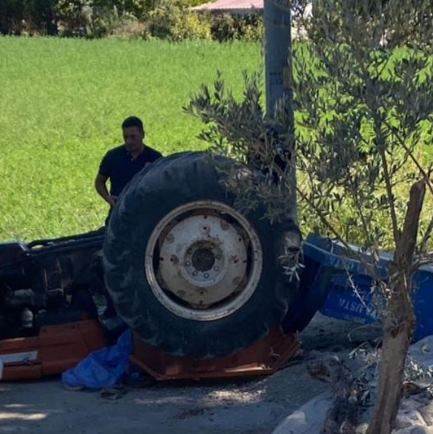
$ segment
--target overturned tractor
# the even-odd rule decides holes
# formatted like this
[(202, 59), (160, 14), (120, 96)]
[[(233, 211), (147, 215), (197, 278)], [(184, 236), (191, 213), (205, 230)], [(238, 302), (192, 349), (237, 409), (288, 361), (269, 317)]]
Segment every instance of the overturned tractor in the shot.
[[(298, 228), (291, 219), (277, 227), (264, 218), (264, 208), (244, 215), (234, 208), (234, 198), (224, 186), (222, 171), (217, 171), (218, 160), (206, 153), (183, 153), (160, 160), (138, 174), (126, 188), (112, 214), (108, 227), (103, 231), (63, 239), (36, 241), (27, 245), (16, 243), (2, 245), (2, 264), (0, 270), (0, 311), (1, 339), (27, 337), (22, 343), (32, 342), (31, 350), (37, 349), (37, 343), (27, 339), (40, 338), (41, 330), (54, 334), (57, 327), (93, 319), (105, 324), (102, 311), (107, 302), (103, 300), (107, 290), (121, 319), (134, 331), (141, 353), (135, 356), (138, 363), (148, 354), (153, 354), (150, 362), (144, 366), (156, 376), (167, 377), (167, 365), (181, 367), (177, 377), (219, 376), (234, 365), (250, 365), (249, 373), (268, 372), (292, 355), (296, 348), (292, 333), (298, 331), (308, 323), (315, 311), (301, 302), (304, 296), (297, 280), (287, 278), (278, 260), (289, 242), (295, 258), (299, 251), (301, 239)], [(70, 344), (65, 337), (53, 335), (54, 347), (49, 351), (58, 352), (59, 338), (63, 343), (62, 355)], [(88, 351), (104, 344), (102, 334), (89, 345)], [(270, 360), (271, 346), (275, 356), (277, 347), (284, 356), (277, 360)], [(196, 361), (196, 370), (191, 372), (185, 359)], [(23, 346), (17, 353), (28, 353), (29, 348)], [(6, 348), (4, 339), (0, 345), (0, 354)], [(79, 357), (69, 357), (66, 367)]]
[[(34, 354), (33, 362), (44, 366), (37, 353), (42, 345), (41, 332), (52, 337), (44, 342), (51, 354), (60, 347), (65, 369), (78, 360), (78, 356), (68, 356), (68, 339), (74, 339), (82, 354), (104, 344), (104, 336), (92, 327), (105, 321), (97, 302), (108, 291), (120, 319), (135, 332), (136, 352), (134, 359), (157, 378), (175, 378), (230, 375), (240, 367), (240, 372), (258, 373), (271, 371), (281, 365), (296, 349), (294, 333), (305, 327), (315, 312), (315, 307), (306, 303), (299, 281), (287, 277), (279, 260), (283, 252), (291, 251), (295, 259), (299, 254), (301, 239), (295, 218), (296, 202), (292, 204), (293, 212), (282, 225), (273, 225), (265, 216), (264, 205), (248, 213), (241, 213), (234, 206), (235, 198), (225, 186), (224, 173), (217, 167), (221, 159), (206, 153), (186, 152), (161, 159), (135, 176), (122, 194), (105, 230), (75, 237), (34, 242), (27, 245), (16, 243), (0, 246), (0, 339), (0, 354), (8, 354), (9, 365), (32, 361), (19, 354)], [(276, 1), (266, 1), (265, 5), (267, 109), (271, 115), (279, 99), (290, 97), (288, 59), (290, 47), (290, 12)], [(64, 325), (83, 324), (84, 320), (90, 329), (75, 327), (75, 334)], [(235, 165), (231, 160), (225, 160), (224, 165)], [(26, 341), (9, 340), (26, 337)], [(54, 368), (45, 372), (54, 374)]]

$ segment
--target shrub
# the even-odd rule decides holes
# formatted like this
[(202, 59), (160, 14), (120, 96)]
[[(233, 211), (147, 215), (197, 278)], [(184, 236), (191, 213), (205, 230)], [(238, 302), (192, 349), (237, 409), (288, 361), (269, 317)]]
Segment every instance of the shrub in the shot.
[(19, 35), (24, 33), (33, 34), (41, 33), (53, 35), (57, 33), (57, 26), (55, 21), (54, 8), (57, 0), (0, 0), (0, 33), (7, 34), (14, 34)]
[(0, 3), (0, 32), (6, 34), (19, 34), (21, 26), (20, 24), (23, 19), (23, 15), (22, 0), (5, 0)]
[(115, 5), (118, 11), (120, 16), (133, 17), (139, 20), (144, 19), (150, 11), (154, 9), (158, 5), (158, 0), (115, 0)]
[(148, 23), (149, 31), (152, 36), (164, 39), (168, 39), (174, 41), (180, 41), (186, 39), (211, 39), (211, 28), (209, 20), (204, 16), (200, 16), (194, 12), (186, 8), (182, 2), (174, 2), (166, 1), (161, 4), (149, 14)]
[(190, 8), (205, 2), (205, 0), (40, 0), (0, 0), (0, 34), (42, 34), (96, 38), (112, 35), (124, 37), (140, 37), (145, 38), (154, 37), (176, 41), (187, 39), (214, 39), (222, 42), (238, 39), (256, 41), (262, 39), (263, 29), (263, 19), (257, 14), (237, 17), (228, 14), (216, 16), (194, 12)]
[(220, 14), (213, 16), (211, 22), (212, 22), (211, 26), (212, 38), (220, 42), (236, 39), (237, 37), (237, 31), (236, 24), (235, 20), (233, 16), (229, 14)]
[(247, 16), (240, 20), (239, 25), (239, 29), (238, 38), (243, 40), (252, 41), (262, 41), (264, 34), (264, 22), (262, 16), (258, 14), (253, 14)]
[(135, 16), (131, 15), (124, 15), (120, 20), (119, 24), (115, 27), (109, 35), (116, 38), (125, 39), (149, 39), (151, 36), (149, 30), (148, 25), (142, 21), (139, 21)]
[(59, 32), (63, 36), (84, 36), (90, 38), (99, 38), (110, 34), (121, 23), (115, 1), (111, 0), (58, 0), (56, 8)]
[(253, 41), (260, 41), (263, 37), (264, 27), (262, 15), (256, 14), (251, 14), (243, 16), (237, 16), (229, 14), (218, 14), (211, 17), (211, 26), (212, 38), (220, 42), (238, 39)]
[(85, 36), (89, 18), (88, 9), (90, 6), (90, 0), (58, 0), (56, 7), (56, 12), (58, 19), (59, 31), (62, 36)]

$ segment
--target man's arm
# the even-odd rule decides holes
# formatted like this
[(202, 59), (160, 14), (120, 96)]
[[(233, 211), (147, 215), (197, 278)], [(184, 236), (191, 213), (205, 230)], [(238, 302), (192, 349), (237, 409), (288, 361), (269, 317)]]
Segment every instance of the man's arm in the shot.
[(99, 173), (98, 173), (95, 180), (95, 188), (99, 195), (112, 207), (116, 204), (117, 198), (118, 197), (110, 195), (107, 189), (106, 183), (108, 179), (109, 178), (105, 176)]

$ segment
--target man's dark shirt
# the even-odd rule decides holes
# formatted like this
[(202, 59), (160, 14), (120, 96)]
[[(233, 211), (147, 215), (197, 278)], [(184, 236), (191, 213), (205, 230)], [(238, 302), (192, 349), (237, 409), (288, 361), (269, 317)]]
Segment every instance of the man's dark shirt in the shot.
[(145, 146), (143, 152), (135, 159), (129, 154), (124, 145), (122, 145), (107, 152), (100, 163), (99, 174), (100, 174), (110, 179), (111, 188), (110, 189), (110, 194), (114, 196), (118, 196), (126, 185), (134, 176), (137, 173), (148, 164), (153, 162), (162, 156), (159, 152), (149, 147)]

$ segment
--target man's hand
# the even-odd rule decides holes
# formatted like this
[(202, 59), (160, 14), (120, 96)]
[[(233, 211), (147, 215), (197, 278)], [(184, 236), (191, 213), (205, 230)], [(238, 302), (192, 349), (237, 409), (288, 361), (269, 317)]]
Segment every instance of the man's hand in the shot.
[(107, 203), (112, 207), (114, 207), (116, 204), (118, 199), (117, 196), (109, 195), (108, 196), (106, 199)]
[(104, 176), (105, 175), (98, 174), (95, 180), (95, 187), (100, 196), (111, 206), (109, 207), (114, 207), (117, 201), (117, 196), (110, 195), (107, 189), (106, 184), (108, 177)]

